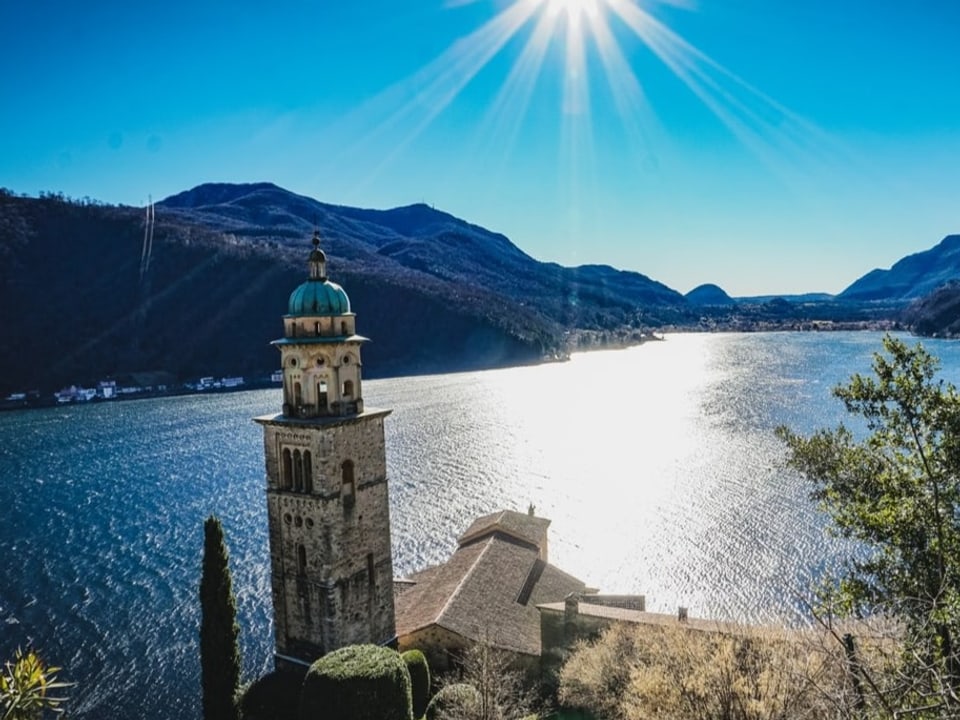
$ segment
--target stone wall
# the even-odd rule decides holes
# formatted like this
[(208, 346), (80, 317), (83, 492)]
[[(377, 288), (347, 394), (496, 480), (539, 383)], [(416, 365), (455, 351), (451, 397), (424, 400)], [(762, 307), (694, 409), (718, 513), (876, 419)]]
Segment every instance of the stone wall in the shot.
[[(363, 643), (385, 644), (394, 636), (393, 580), (383, 421), (389, 411), (372, 411), (353, 417), (306, 421), (281, 417), (257, 418), (263, 426), (267, 474), (267, 501), (277, 653), (309, 661), (344, 645)], [(310, 452), (310, 479), (297, 493), (281, 480), (283, 450)], [(347, 476), (344, 463), (349, 463), (353, 471)]]
[[(399, 638), (398, 648), (401, 652), (411, 649), (420, 649), (426, 657), (430, 668), (432, 678), (447, 674), (460, 672), (460, 659), (465, 651), (476, 642), (437, 625), (432, 625)], [(540, 669), (538, 656), (510, 652), (511, 667), (523, 673), (531, 679), (536, 678)]]

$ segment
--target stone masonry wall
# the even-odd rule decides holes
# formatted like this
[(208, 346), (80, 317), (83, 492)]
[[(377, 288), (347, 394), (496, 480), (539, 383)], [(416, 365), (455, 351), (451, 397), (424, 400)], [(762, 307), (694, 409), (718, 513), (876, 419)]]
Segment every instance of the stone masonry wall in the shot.
[[(363, 415), (331, 421), (295, 421), (284, 418), (257, 419), (263, 425), (267, 475), (267, 499), (276, 630), (277, 652), (309, 661), (346, 644), (387, 642), (394, 636), (393, 580), (383, 424), (387, 411), (372, 411)], [(281, 490), (281, 457), (284, 449), (309, 451), (312, 493)], [(353, 483), (345, 484), (344, 462), (353, 462)]]

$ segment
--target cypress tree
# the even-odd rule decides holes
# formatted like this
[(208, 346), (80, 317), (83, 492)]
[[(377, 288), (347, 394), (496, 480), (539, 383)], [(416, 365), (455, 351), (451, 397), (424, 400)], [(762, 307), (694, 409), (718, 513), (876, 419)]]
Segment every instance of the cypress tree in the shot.
[(204, 720), (238, 720), (234, 697), (239, 687), (240, 673), (240, 656), (238, 644), (238, 625), (236, 621), (236, 605), (228, 562), (228, 554), (220, 521), (214, 516), (210, 516), (204, 523), (204, 553), (200, 586), (201, 618), (200, 638), (202, 699)]

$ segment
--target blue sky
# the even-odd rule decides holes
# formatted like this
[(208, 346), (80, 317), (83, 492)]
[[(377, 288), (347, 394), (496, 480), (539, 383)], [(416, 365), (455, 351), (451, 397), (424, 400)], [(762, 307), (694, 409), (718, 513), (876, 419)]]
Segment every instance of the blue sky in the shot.
[(568, 264), (603, 263), (642, 272), (682, 292), (711, 281), (735, 295), (841, 290), (861, 274), (928, 247), (960, 228), (960, 55), (960, 4), (951, 0), (766, 2), (762, 0), (415, 0), (392, 2), (171, 0), (162, 4), (0, 2), (0, 100), (0, 185), (30, 195), (46, 190), (138, 206), (208, 181), (268, 181), (326, 202), (380, 208), (423, 202), (506, 235), (534, 257)]

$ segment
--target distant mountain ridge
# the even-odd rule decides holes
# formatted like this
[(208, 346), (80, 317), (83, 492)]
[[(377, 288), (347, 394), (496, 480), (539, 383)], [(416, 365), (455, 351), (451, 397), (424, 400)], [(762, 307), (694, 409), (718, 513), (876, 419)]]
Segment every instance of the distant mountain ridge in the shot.
[(340, 207), (300, 196), (265, 182), (249, 185), (205, 184), (157, 203), (153, 245), (145, 244), (144, 209), (72, 201), (50, 194), (28, 199), (0, 190), (0, 307), (4, 308), (5, 341), (0, 349), (0, 393), (29, 389), (56, 390), (66, 384), (92, 382), (110, 375), (160, 370), (184, 379), (204, 375), (268, 373), (276, 367), (277, 353), (268, 343), (279, 335), (288, 295), (304, 278), (313, 227), (320, 226), (331, 277), (346, 288), (365, 334), (374, 339), (363, 353), (372, 375), (442, 372), (534, 362), (566, 355), (582, 331), (596, 337), (683, 318), (685, 301), (678, 293), (642, 275), (602, 266), (565, 267), (532, 259), (504, 237), (422, 204), (382, 211)]
[(947, 236), (933, 248), (904, 257), (887, 270), (874, 269), (854, 282), (837, 297), (842, 300), (861, 301), (890, 300), (909, 301), (928, 295), (951, 280), (960, 279), (960, 234)]
[(206, 184), (159, 202), (157, 206), (175, 214), (180, 219), (253, 240), (295, 247), (318, 225), (333, 268), (341, 267), (344, 273), (370, 273), (400, 277), (415, 273), (421, 283), (426, 275), (431, 282), (454, 283), (461, 291), (506, 296), (547, 320), (567, 328), (578, 327), (597, 329), (632, 324), (638, 308), (668, 308), (686, 305), (681, 294), (641, 274), (601, 265), (588, 265), (571, 268), (535, 260), (503, 236), (422, 204), (386, 210), (373, 210), (332, 205), (292, 193), (269, 183), (245, 185)]
[[(268, 344), (279, 335), (289, 293), (304, 279), (310, 235), (319, 226), (331, 278), (345, 286), (364, 333), (374, 340), (363, 350), (369, 376), (442, 372), (520, 364), (561, 357), (581, 347), (635, 342), (643, 330), (668, 328), (745, 330), (802, 328), (822, 319), (852, 325), (893, 320), (905, 302), (883, 298), (921, 292), (915, 287), (960, 271), (960, 236), (951, 236), (931, 251), (906, 258), (889, 271), (876, 271), (847, 289), (852, 299), (819, 294), (732, 299), (717, 285), (700, 286), (686, 296), (640, 273), (599, 265), (568, 267), (531, 258), (506, 237), (422, 204), (384, 210), (343, 207), (298, 195), (270, 183), (236, 184), (210, 183), (179, 193), (158, 202), (152, 243), (145, 243), (145, 209), (74, 201), (50, 193), (31, 199), (0, 189), (0, 305), (4, 310), (4, 343), (0, 344), (0, 394), (30, 389), (55, 390), (67, 384), (91, 382), (113, 375), (159, 371), (183, 379), (205, 375), (266, 374), (276, 368), (277, 352)], [(908, 281), (890, 279), (905, 267), (914, 269)]]

